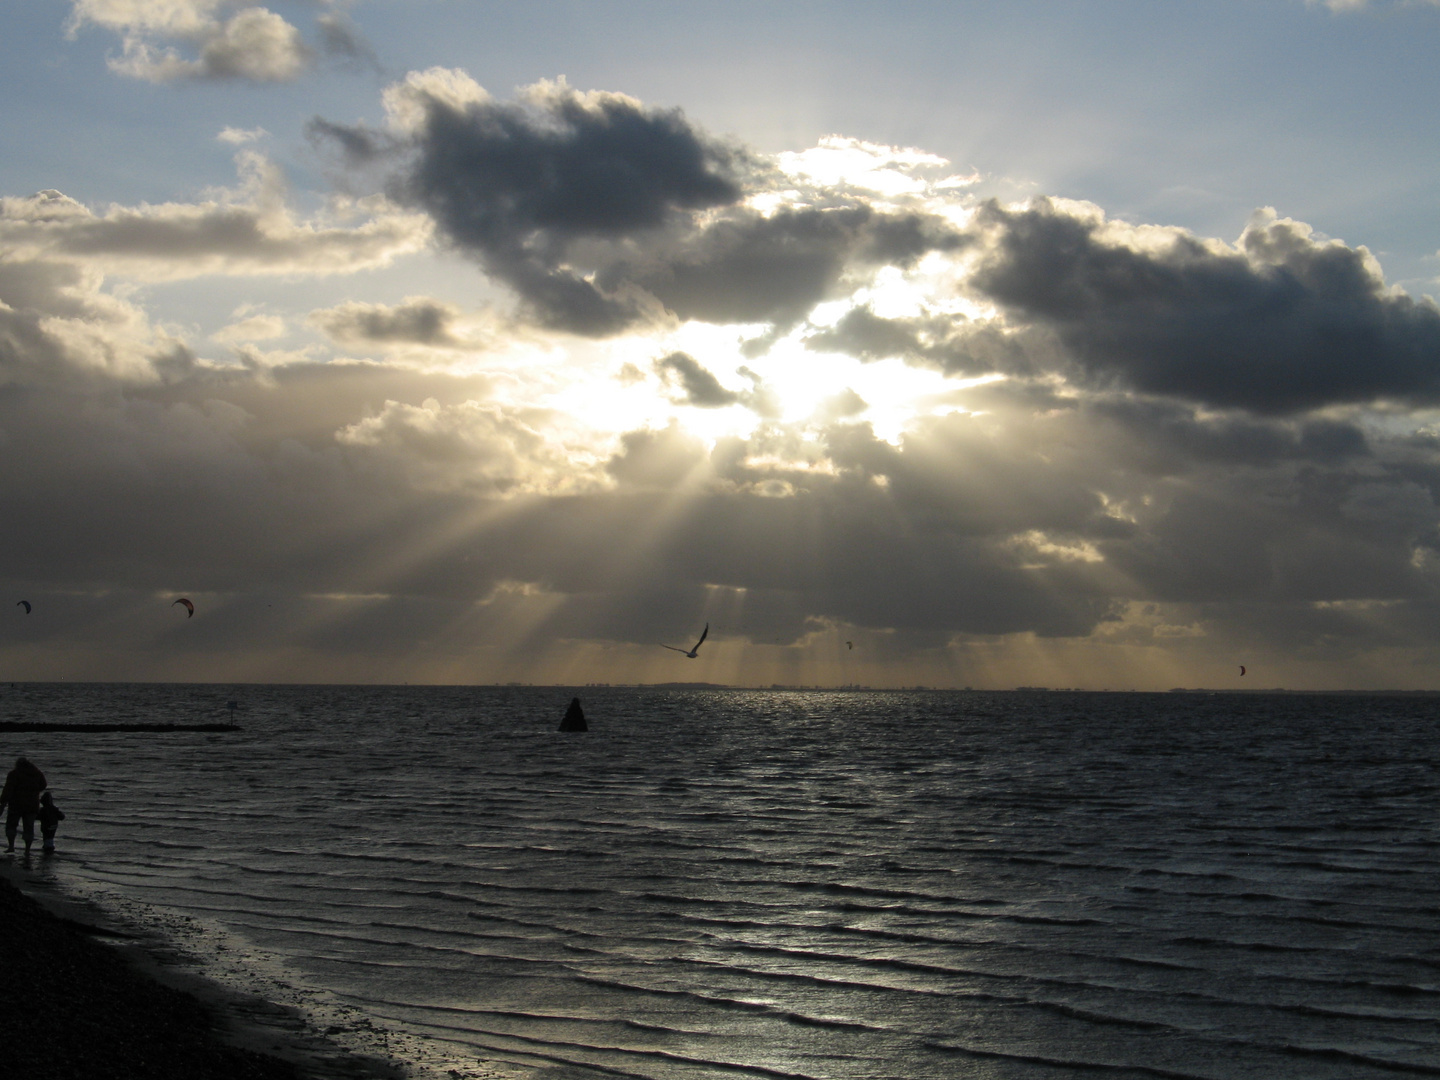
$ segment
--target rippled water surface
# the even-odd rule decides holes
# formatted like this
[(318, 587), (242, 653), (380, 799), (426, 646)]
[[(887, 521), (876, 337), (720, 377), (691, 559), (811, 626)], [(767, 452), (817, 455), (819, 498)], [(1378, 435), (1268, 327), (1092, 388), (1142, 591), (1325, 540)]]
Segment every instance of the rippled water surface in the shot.
[[(17, 686), (0, 697), (0, 720), (225, 721), (232, 699), (239, 733), (5, 735), (40, 764), (67, 814), (53, 868), (63, 882), (113, 890), (231, 933), (279, 962), (293, 983), (337, 995), (439, 1062), (497, 1061), (510, 1071), (557, 1077), (1043, 1078), (1056, 1076), (1353, 1079), (1440, 1074), (1440, 768), (1435, 699), (1281, 695), (900, 693), (628, 689), (113, 686)], [(580, 693), (592, 730), (561, 736), (555, 729), (572, 693)]]

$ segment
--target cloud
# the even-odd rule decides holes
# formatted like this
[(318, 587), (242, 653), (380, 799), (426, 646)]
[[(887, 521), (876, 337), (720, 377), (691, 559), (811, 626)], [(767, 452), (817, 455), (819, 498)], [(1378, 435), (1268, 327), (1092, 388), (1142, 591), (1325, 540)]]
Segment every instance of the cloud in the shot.
[(540, 493), (559, 494), (591, 486), (590, 480), (572, 467), (566, 447), (543, 433), (544, 412), (512, 409), (473, 400), (446, 406), (431, 398), (415, 406), (389, 400), (378, 413), (341, 428), (335, 436), (338, 443), (359, 453), (356, 464), (363, 469), (380, 471), (395, 486), (413, 492), (461, 490), (476, 494), (503, 496)]
[[(264, 82), (292, 81), (310, 65), (314, 55), (297, 28), (264, 7), (245, 7), (224, 19), (220, 13), (234, 5), (226, 0), (166, 0), (162, 3), (149, 3), (142, 0), (75, 0), (67, 27), (71, 33), (90, 23), (121, 34), (124, 54), (108, 62), (114, 72), (154, 83), (237, 79)], [(194, 51), (193, 59), (184, 57), (172, 46), (159, 43), (175, 39)]]
[(429, 220), (380, 201), (334, 205), (329, 212), (302, 221), (286, 206), (284, 178), (267, 159), (250, 150), (238, 155), (243, 181), (240, 187), (199, 203), (112, 207), (100, 214), (52, 190), (28, 198), (0, 197), (0, 239), (10, 250), (12, 259), (71, 258), (119, 270), (135, 278), (159, 282), (205, 274), (241, 275), (350, 273), (362, 268), (384, 266), (400, 255), (422, 250), (430, 241)]
[(1340, 13), (1365, 10), (1373, 6), (1424, 7), (1425, 6), (1440, 6), (1440, 0), (1306, 0), (1310, 6), (1322, 5), (1333, 12)]
[(852, 389), (846, 387), (844, 390), (824, 400), (817, 410), (817, 419), (828, 425), (863, 414), (869, 407), (866, 401)]
[(228, 343), (266, 340), (282, 337), (287, 332), (284, 318), (270, 315), (254, 315), (237, 321), (222, 328), (211, 335), (211, 340)]
[(722, 385), (717, 377), (687, 353), (676, 351), (654, 362), (654, 369), (666, 386), (680, 389), (681, 396), (671, 402), (703, 409), (718, 409), (733, 405), (742, 405), (763, 419), (774, 420), (783, 414), (783, 405), (775, 392), (758, 373), (743, 365), (737, 368), (737, 373), (749, 381), (751, 386), (743, 390), (732, 391)]
[(317, 16), (316, 25), (322, 50), (326, 55), (336, 58), (349, 67), (378, 73), (382, 70), (382, 66), (374, 50), (344, 13), (340, 11), (333, 10)]
[(843, 353), (869, 363), (896, 356), (918, 365), (933, 366), (948, 375), (972, 375), (996, 372), (1028, 373), (1044, 367), (1050, 353), (1045, 342), (1033, 342), (1023, 333), (1009, 332), (989, 321), (973, 322), (962, 315), (940, 314), (890, 318), (878, 317), (868, 304), (850, 308), (834, 324), (806, 335), (805, 346), (812, 351)]
[(969, 284), (1002, 307), (1013, 321), (1053, 331), (1086, 381), (1265, 414), (1286, 414), (1345, 403), (1394, 402), (1417, 405), (1440, 403), (1440, 308), (1389, 289), (1368, 250), (1317, 238), (1308, 226), (1266, 212), (1257, 214), (1234, 246), (1198, 239), (1182, 230), (1132, 227), (1044, 199), (1023, 210), (987, 203), (978, 219), (989, 249)]
[[(0, 263), (0, 387), (16, 388), (109, 386), (114, 382), (153, 382), (190, 363), (190, 354), (180, 343), (154, 327), (141, 306), (103, 291), (103, 275), (77, 261), (12, 254)], [(64, 207), (66, 201), (51, 192), (38, 197), (41, 204)], [(36, 210), (34, 201), (25, 200), (21, 207)], [(4, 202), (0, 200), (0, 217), (3, 221)]]
[(712, 373), (699, 364), (694, 358), (683, 352), (675, 352), (655, 362), (655, 370), (669, 381), (677, 381), (684, 392), (684, 400), (689, 404), (702, 408), (719, 408), (738, 403), (742, 400), (742, 394), (724, 388)]
[(889, 214), (862, 204), (818, 209), (784, 209), (767, 216), (745, 210), (717, 221), (645, 265), (616, 264), (601, 280), (638, 283), (681, 318), (718, 323), (774, 323), (787, 328), (835, 293), (847, 269), (889, 265), (908, 266), (930, 251), (956, 249), (964, 240), (939, 221), (924, 214)]
[[(835, 135), (820, 138), (817, 146), (801, 152), (786, 151), (777, 155), (777, 167), (787, 175), (803, 183), (828, 190), (854, 189), (891, 197), (923, 194), (928, 184), (916, 174), (948, 169), (949, 162), (939, 156), (912, 148), (903, 149)], [(943, 175), (934, 186), (951, 190), (969, 186), (980, 180), (978, 174), (966, 177)]]
[(607, 471), (624, 486), (669, 489), (682, 485), (706, 465), (707, 455), (702, 443), (673, 423), (659, 431), (646, 430), (627, 432), (621, 437), (621, 449), (611, 457), (606, 466)]
[(399, 305), (387, 305), (351, 302), (332, 308), (311, 313), (310, 321), (341, 344), (374, 344), (403, 343), (434, 346), (455, 346), (461, 344), (452, 331), (460, 315), (455, 307), (427, 298), (408, 298)]
[[(427, 72), (389, 90), (390, 128), (333, 127), (355, 166), (389, 183), (387, 193), (299, 212), (270, 161), (246, 148), (238, 186), (187, 203), (91, 208), (56, 191), (0, 200), (0, 496), (7, 508), (7, 581), (91, 605), (70, 642), (112, 640), (160, 589), (203, 590), (226, 636), (185, 677), (378, 677), (410, 678), (421, 631), (454, 655), (450, 679), (664, 679), (644, 658), (688, 621), (711, 620), (714, 657), (745, 657), (716, 681), (784, 681), (756, 657), (816, 657), (830, 639), (884, 642), (888, 665), (851, 678), (979, 683), (976, 656), (1075, 655), (1086, 679), (1148, 668), (1157, 654), (1193, 673), (1234, 653), (1308, 656), (1322, 674), (1400, 644), (1420, 657), (1440, 655), (1440, 437), (1432, 429), (1434, 308), (1388, 287), (1370, 254), (1273, 215), (1259, 215), (1235, 243), (1109, 220), (1097, 208), (1056, 200), (1001, 207), (924, 176), (946, 171), (939, 159), (840, 139), (776, 172), (762, 155), (712, 139), (676, 113), (549, 83), (498, 103), (460, 72)], [(453, 300), (454, 264), (414, 262), (390, 274), (345, 275), (425, 252), (437, 236), (487, 269), (542, 326), (516, 324)], [(302, 651), (306, 662), (277, 667), (270, 650)], [(603, 650), (604, 670), (575, 657)]]
[(387, 169), (392, 196), (432, 215), (442, 234), (516, 292), (532, 319), (547, 327), (590, 336), (607, 336), (660, 318), (665, 310), (682, 320), (792, 325), (834, 291), (847, 270), (910, 265), (929, 251), (957, 249), (965, 240), (938, 218), (927, 213), (882, 211), (855, 197), (819, 206), (791, 206), (764, 213), (741, 203), (768, 174), (757, 155), (708, 136), (676, 110), (659, 110), (620, 94), (576, 91), (562, 80), (527, 86), (516, 101), (497, 101), (462, 72), (438, 69), (412, 74), (385, 94), (391, 126), (387, 133), (315, 120), (311, 135), (334, 143), (354, 166)]
[(388, 137), (318, 121), (311, 128), (318, 136), (335, 138), (350, 157), (362, 162), (384, 154), (402, 154), (408, 159), (393, 184), (400, 198), (429, 212), (452, 242), (478, 255), (489, 271), (514, 288), (543, 324), (580, 333), (609, 334), (636, 320), (639, 312), (633, 299), (604, 293), (566, 261), (574, 245), (588, 239), (615, 239), (662, 228), (687, 213), (737, 201), (741, 191), (734, 177), (736, 154), (695, 130), (678, 110), (653, 110), (622, 94), (577, 92), (562, 81), (535, 84), (516, 102), (498, 102), (460, 72), (436, 70), (414, 74), (386, 95), (395, 133)]
[(237, 146), (252, 142), (258, 141), (270, 135), (264, 128), (257, 128), (246, 130), (227, 126), (217, 136), (218, 140)]

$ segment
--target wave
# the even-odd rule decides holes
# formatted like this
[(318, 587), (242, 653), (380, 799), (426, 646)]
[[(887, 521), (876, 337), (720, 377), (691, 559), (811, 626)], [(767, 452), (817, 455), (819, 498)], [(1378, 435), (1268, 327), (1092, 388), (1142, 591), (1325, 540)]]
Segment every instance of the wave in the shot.
[[(122, 763), (115, 749), (70, 738), (37, 748), (67, 791), (66, 873), (233, 934), (317, 992), (340, 995), (420, 1044), (453, 1047), (461, 1065), (478, 1057), (587, 1074), (682, 1080), (757, 1065), (832, 1080), (974, 1072), (1189, 1077), (1202, 1060), (1209, 1080), (1380, 1077), (1440, 1059), (1435, 838), (1428, 826), (1436, 755), (1429, 709), (1401, 700), (1326, 704), (1322, 719), (1292, 699), (1125, 695), (777, 694), (586, 690), (607, 730), (581, 747), (550, 735), (552, 688), (245, 688), (222, 693), (254, 704), (245, 731), (225, 743), (130, 747)], [(136, 714), (183, 715), (192, 690), (127, 690)], [(76, 698), (99, 703), (106, 691), (55, 688), (57, 713)]]
[(1078, 1059), (1006, 1052), (936, 1041), (926, 1041), (925, 1048), (953, 1055), (976, 1059), (1006, 1061), (1078, 1072), (1110, 1073), (1119, 1076), (1134, 1076), (1153, 1077), (1159, 1080), (1214, 1080), (1206, 1075), (1129, 1063), (1117, 1064)]

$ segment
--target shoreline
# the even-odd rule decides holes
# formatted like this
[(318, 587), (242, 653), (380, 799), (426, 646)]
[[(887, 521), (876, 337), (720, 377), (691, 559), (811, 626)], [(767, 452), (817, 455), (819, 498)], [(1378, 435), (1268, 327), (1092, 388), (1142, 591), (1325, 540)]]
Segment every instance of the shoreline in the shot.
[(203, 974), (194, 960), (161, 927), (140, 924), (66, 892), (45, 868), (45, 856), (17, 854), (0, 855), (0, 1001), (23, 1026), (17, 1037), (7, 1040), (6, 1064), (13, 1072), (60, 1080), (88, 1080), (101, 1074), (109, 1080), (392, 1080), (403, 1080), (413, 1074), (398, 1062), (349, 1049), (316, 1028), (299, 1009), (225, 985)]

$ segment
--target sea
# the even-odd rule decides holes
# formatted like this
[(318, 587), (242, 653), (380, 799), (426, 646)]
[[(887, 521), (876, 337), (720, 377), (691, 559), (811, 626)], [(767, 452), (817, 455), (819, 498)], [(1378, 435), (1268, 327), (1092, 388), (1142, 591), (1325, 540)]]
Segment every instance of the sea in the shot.
[[(1440, 1075), (1440, 697), (1398, 695), (896, 691), (681, 688), (18, 684), (0, 692), (0, 721), (239, 725), (233, 732), (3, 733), (0, 753), (31, 756), (66, 814), (55, 854), (25, 864), (60, 888), (166, 928), (219, 979), (260, 981), (312, 1013), (337, 1039), (365, 1037), (416, 1077), (894, 1080), (1143, 1080), (1349, 1080)], [(571, 697), (580, 697), (590, 730), (557, 731)]]

